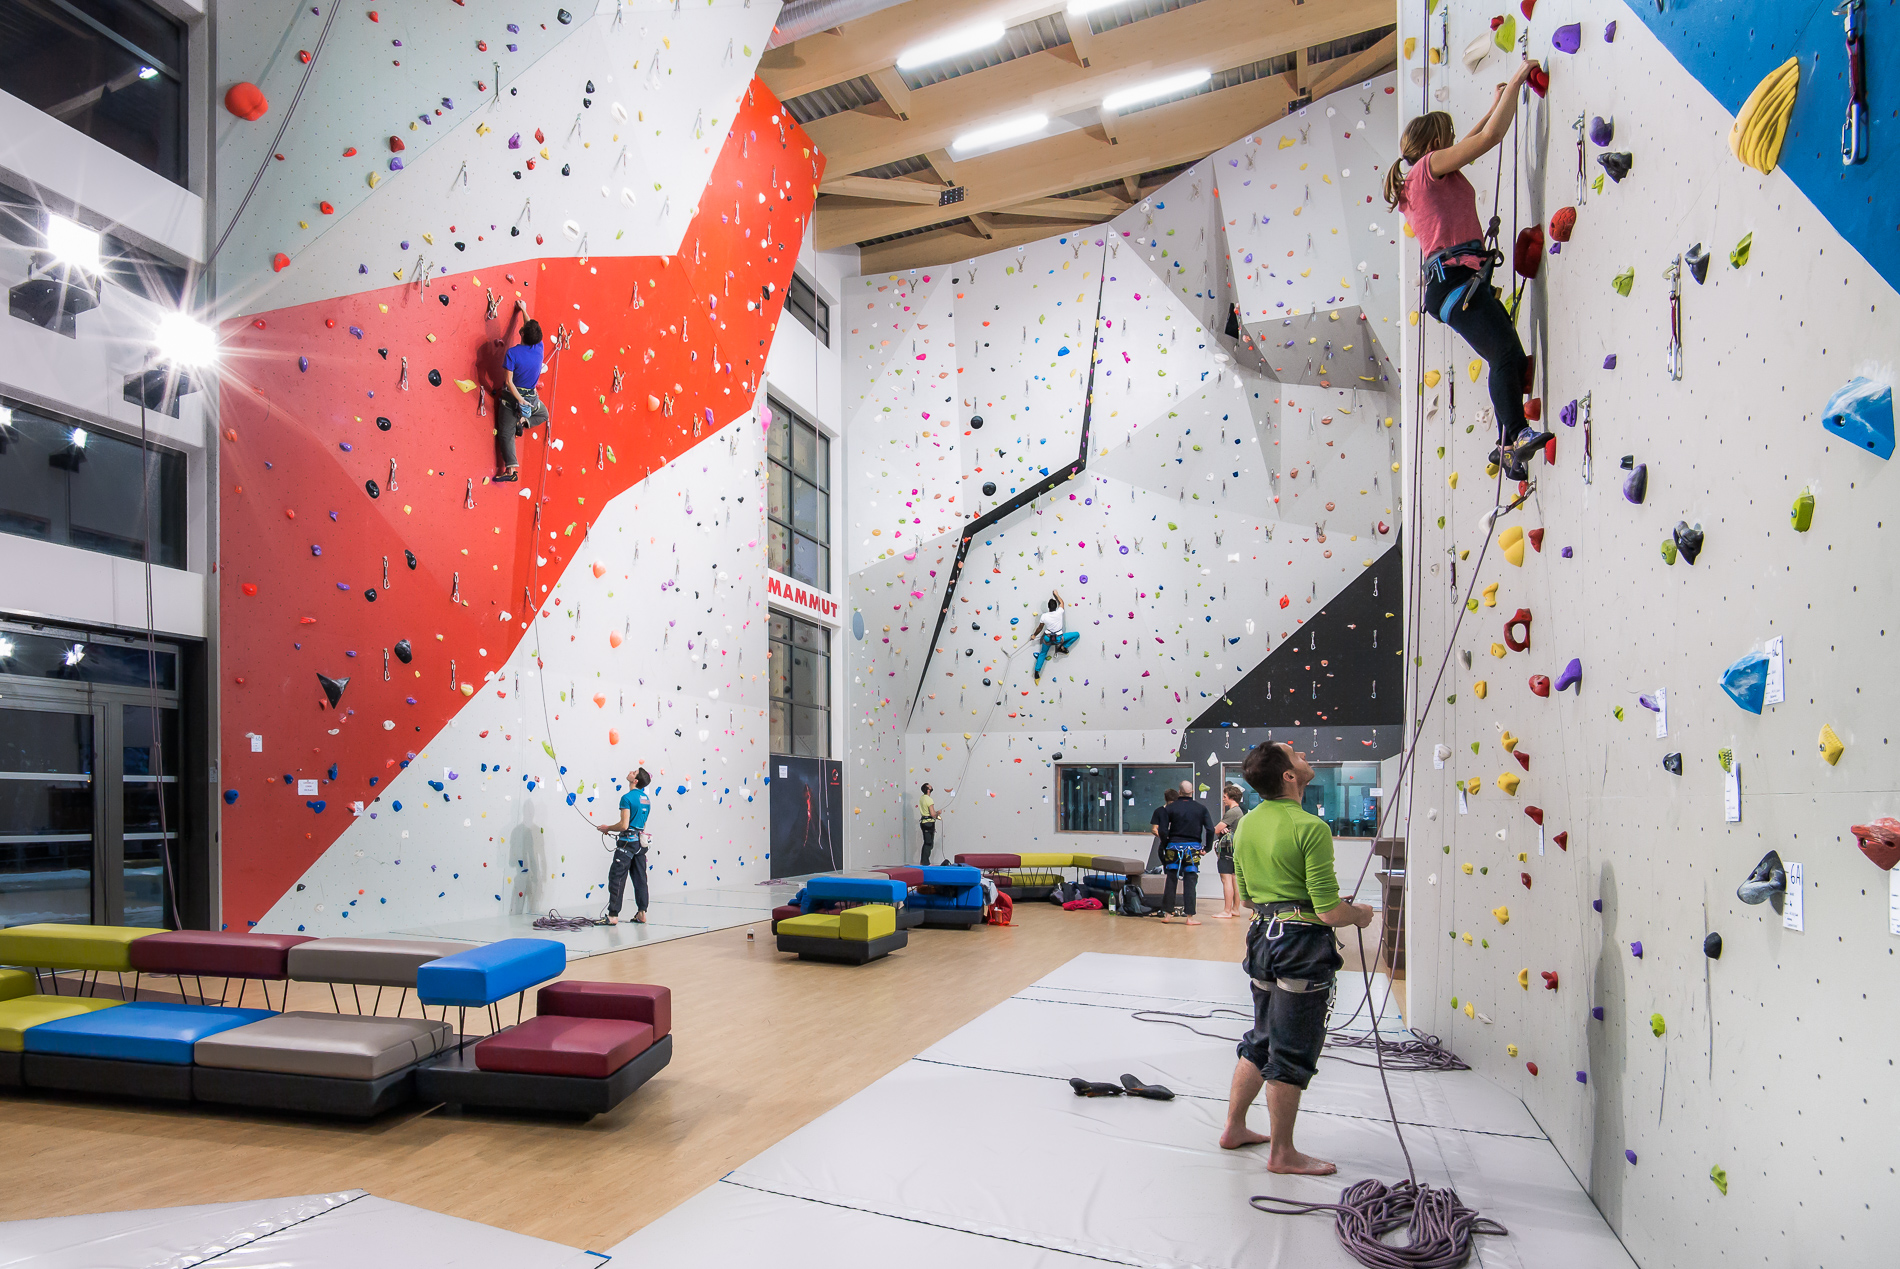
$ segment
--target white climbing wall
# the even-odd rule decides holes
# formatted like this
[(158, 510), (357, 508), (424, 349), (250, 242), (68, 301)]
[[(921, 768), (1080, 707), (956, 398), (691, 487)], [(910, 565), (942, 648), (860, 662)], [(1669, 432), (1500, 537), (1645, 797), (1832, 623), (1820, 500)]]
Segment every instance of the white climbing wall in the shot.
[[(1891, 375), (1898, 298), (1785, 175), (1744, 168), (1724, 143), (1732, 119), (1624, 5), (1543, 0), (1528, 23), (1530, 52), (1550, 62), (1550, 94), (1522, 115), (1525, 225), (1575, 205), (1576, 235), (1545, 262), (1526, 309), (1549, 313), (1539, 386), (1557, 455), (1534, 463), (1535, 492), (1500, 524), (1543, 529), (1543, 544), (1513, 568), (1480, 520), (1494, 503), (1484, 387), (1466, 377), (1472, 351), (1433, 320), (1405, 331), (1407, 478), (1418, 490), (1406, 521), (1418, 573), (1414, 717), (1424, 714), (1409, 822), (1409, 1020), (1523, 1097), (1640, 1264), (1876, 1265), (1893, 1260), (1890, 1196), (1899, 1159), (1890, 982), (1900, 944), (1890, 931), (1890, 878), (1861, 855), (1848, 828), (1900, 809), (1890, 731), (1900, 693), (1892, 673), (1896, 579), (1884, 520), (1894, 514), (1895, 471), (1822, 430), (1822, 404), (1855, 374)], [(1473, 73), (1459, 55), (1489, 28), (1490, 9), (1451, 9), (1448, 58), (1420, 88), (1425, 49), (1440, 38), (1402, 5), (1401, 111), (1415, 116), (1424, 91), (1465, 130), (1516, 57), (1497, 51)], [(1719, 687), (1724, 667), (1772, 638), (1784, 641), (1787, 699), (1756, 716), (1736, 707)], [(1740, 904), (1735, 889), (1769, 848), (1804, 868), (1804, 929), (1789, 929), (1775, 907)], [(1759, 47), (1756, 77), (1792, 53), (1804, 57), (1803, 92), (1838, 100), (1839, 20), (1818, 16), (1801, 48)], [(1612, 149), (1634, 155), (1631, 175), (1578, 198), (1574, 120), (1615, 116)], [(1713, 256), (1705, 284), (1683, 281), (1681, 379), (1670, 377), (1668, 265), (1698, 240)], [(1702, 526), (1707, 541), (1694, 565), (1661, 552), (1678, 520)], [(1533, 615), (1530, 651), (1492, 656), (1517, 608)], [(1529, 676), (1556, 676), (1576, 657), (1581, 686), (1539, 699)], [(1645, 502), (1625, 499), (1623, 456), (1648, 467)], [(1811, 531), (1794, 532), (1788, 509), (1805, 487), (1817, 500)], [(1726, 820), (1724, 753), (1739, 770), (1740, 822)], [(1823, 723), (1839, 732), (1846, 754), (1830, 767), (1816, 747)], [(1552, 31), (1581, 23), (1578, 53), (1552, 54)], [(1588, 396), (1589, 431), (1557, 420), (1565, 403)], [(1484, 159), (1469, 174), (1488, 205), (1496, 161)], [(1731, 22), (1728, 12), (1684, 10), (1680, 21)], [(1733, 268), (1729, 251), (1752, 232), (1748, 262)], [(1723, 936), (1719, 961), (1702, 954), (1709, 931)], [(1611, 284), (1633, 268), (1627, 299)]]
[[(1235, 140), (1109, 224), (933, 269), (845, 280), (835, 319), (844, 349), (850, 603), (864, 637), (850, 640), (846, 788), (849, 862), (855, 867), (917, 857), (916, 788), (931, 781), (941, 814), (940, 853), (1058, 849), (1144, 854), (1144, 838), (1056, 833), (1053, 758), (1174, 761), (1185, 726), (1396, 542), (1397, 408), (1385, 392), (1397, 371), (1378, 349), (1398, 327), (1396, 222), (1362, 210), (1394, 128), (1388, 75)], [(962, 525), (1077, 461), (1097, 302), (1103, 319), (1086, 469), (974, 538), (941, 635), (932, 643)], [(1032, 683), (1033, 623), (1054, 588), (1082, 640)], [(1255, 253), (1241, 268), (1263, 295), (1241, 341), (1222, 334), (1233, 292), (1228, 257)], [(1267, 202), (1270, 187), (1312, 184), (1293, 211)], [(1363, 315), (1367, 285), (1387, 287), (1384, 315)]]

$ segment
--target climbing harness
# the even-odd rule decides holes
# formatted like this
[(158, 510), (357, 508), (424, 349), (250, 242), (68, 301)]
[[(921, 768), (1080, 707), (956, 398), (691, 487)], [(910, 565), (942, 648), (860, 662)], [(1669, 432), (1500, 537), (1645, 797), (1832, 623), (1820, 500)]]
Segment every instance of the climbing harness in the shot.
[(1866, 100), (1864, 62), (1864, 0), (1843, 0), (1832, 12), (1844, 19), (1845, 40), (1850, 82), (1850, 97), (1842, 133), (1842, 160), (1844, 165), (1862, 164), (1867, 158), (1869, 120)]

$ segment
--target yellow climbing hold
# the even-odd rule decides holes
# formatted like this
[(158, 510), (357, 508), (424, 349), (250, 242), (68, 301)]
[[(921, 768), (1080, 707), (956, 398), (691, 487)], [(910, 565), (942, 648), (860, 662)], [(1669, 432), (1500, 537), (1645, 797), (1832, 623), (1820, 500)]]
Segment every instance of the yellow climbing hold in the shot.
[(1295, 143), (1289, 136), (1282, 135), (1278, 143), (1278, 149), (1283, 149), (1292, 147)]
[(1459, 473), (1455, 471), (1449, 474), (1448, 483), (1449, 487), (1455, 490), (1458, 487)]
[(1471, 1003), (1467, 1002), (1463, 1008), (1466, 1018), (1475, 1018), (1475, 1008)]
[(455, 382), (459, 389), (465, 393), (473, 391), (477, 385), (474, 380), (458, 379)]
[(1466, 932), (1463, 936), (1463, 941), (1468, 946), (1474, 945), (1474, 937), (1470, 932)]
[(1508, 907), (1504, 905), (1500, 905), (1492, 910), (1492, 915), (1497, 919), (1500, 924), (1508, 924), (1510, 917)]
[(1500, 584), (1495, 582), (1484, 587), (1482, 592), (1484, 607), (1495, 607), (1497, 590)]
[(1475, 383), (1484, 372), (1484, 362), (1480, 359), (1473, 358), (1467, 368), (1469, 379)]
[(1522, 566), (1525, 550), (1525, 531), (1520, 525), (1511, 525), (1502, 531), (1497, 541), (1507, 561), (1514, 566)]
[(1830, 766), (1837, 764), (1844, 751), (1844, 745), (1830, 725), (1824, 723), (1819, 734), (1819, 746), (1821, 754)]
[(1529, 976), (1530, 972), (1527, 967), (1519, 970), (1517, 974), (1517, 981), (1521, 988), (1528, 990), (1529, 986)]
[(1499, 788), (1511, 796), (1516, 795), (1521, 779), (1516, 773), (1506, 771), (1499, 774), (1496, 782)]
[(1480, 699), (1485, 699), (1488, 695), (1488, 681), (1484, 680), (1477, 680), (1473, 686), (1473, 694)]
[(1424, 383), (1427, 388), (1432, 388), (1437, 386), (1441, 379), (1441, 372), (1435, 368), (1427, 371), (1423, 377)]
[(1728, 1194), (1728, 1179), (1725, 1170), (1718, 1165), (1713, 1165), (1709, 1174), (1712, 1181), (1723, 1195)]
[[(1467, 862), (1462, 865), (1462, 870), (1465, 875), (1472, 875), (1474, 871), (1474, 864)], [(1469, 941), (1470, 936), (1467, 934), (1467, 941)]]
[(1799, 58), (1791, 57), (1761, 80), (1742, 105), (1728, 135), (1729, 149), (1740, 161), (1765, 175), (1773, 171), (1777, 163), (1799, 84)]
[(1478, 777), (1471, 777), (1466, 783), (1466, 791), (1468, 795), (1476, 795), (1479, 791), (1481, 787), (1481, 779)]
[(1490, 646), (1490, 653), (1494, 658), (1503, 659), (1506, 655), (1506, 649), (1501, 643), (1493, 642)]
[(1511, 1044), (1507, 1046), (1507, 1055), (1514, 1058), (1518, 1056), (1518, 1046)]
[(1500, 743), (1506, 752), (1513, 752), (1518, 744), (1518, 738), (1512, 733), (1507, 730), (1502, 732), (1500, 739)]
[(1415, 56), (1417, 47), (1417, 37), (1408, 36), (1404, 42), (1404, 54), (1405, 60), (1410, 60)]

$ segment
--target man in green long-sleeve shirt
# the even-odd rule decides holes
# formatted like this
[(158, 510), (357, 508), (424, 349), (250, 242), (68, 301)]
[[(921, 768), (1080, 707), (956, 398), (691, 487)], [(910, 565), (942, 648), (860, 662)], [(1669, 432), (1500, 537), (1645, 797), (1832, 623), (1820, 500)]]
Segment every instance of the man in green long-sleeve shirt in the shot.
[[(1267, 743), (1250, 750), (1243, 763), (1243, 776), (1266, 800), (1242, 818), (1233, 835), (1234, 869), (1241, 902), (1255, 911), (1247, 936), (1246, 966), (1252, 985), (1256, 1022), (1238, 1045), (1227, 1120), (1219, 1145), (1228, 1149), (1270, 1142), (1269, 1172), (1327, 1176), (1337, 1170), (1334, 1164), (1307, 1156), (1294, 1149), (1293, 1131), (1302, 1093), (1315, 1073), (1325, 1036), (1325, 1021), (1335, 973), (1343, 964), (1331, 928), (1350, 924), (1363, 928), (1377, 915), (1374, 909), (1340, 899), (1331, 832), (1325, 822), (1304, 811), (1301, 801), (1314, 769), (1290, 745)], [(1265, 1085), (1272, 1136), (1264, 1136), (1247, 1128), (1247, 1110)]]

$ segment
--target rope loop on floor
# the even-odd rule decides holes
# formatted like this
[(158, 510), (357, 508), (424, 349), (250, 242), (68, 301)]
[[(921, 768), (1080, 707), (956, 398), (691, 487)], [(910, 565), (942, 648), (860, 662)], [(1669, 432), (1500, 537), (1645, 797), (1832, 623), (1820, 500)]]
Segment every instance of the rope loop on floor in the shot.
[[(1458, 1269), (1469, 1261), (1473, 1235), (1509, 1235), (1507, 1228), (1463, 1205), (1456, 1192), (1402, 1181), (1390, 1187), (1375, 1179), (1365, 1179), (1345, 1189), (1338, 1204), (1305, 1203), (1268, 1195), (1252, 1196), (1249, 1201), (1255, 1209), (1272, 1214), (1293, 1215), (1333, 1212), (1337, 1235), (1343, 1248), (1367, 1269)], [(1408, 1231), (1406, 1244), (1385, 1243), (1383, 1236), (1402, 1227)]]

